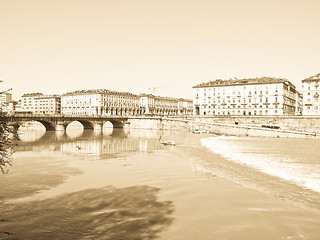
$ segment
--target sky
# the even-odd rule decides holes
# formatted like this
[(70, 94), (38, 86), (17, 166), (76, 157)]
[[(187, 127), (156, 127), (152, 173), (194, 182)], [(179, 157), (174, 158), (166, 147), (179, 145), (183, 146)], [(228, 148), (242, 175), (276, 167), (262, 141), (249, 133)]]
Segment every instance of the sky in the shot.
[(85, 0), (0, 0), (0, 79), (4, 81), (0, 85), (0, 90), (12, 89), (14, 100), (18, 100), (23, 93), (40, 92), (47, 94), (59, 94), (70, 91), (101, 88), (136, 93), (152, 93), (154, 87), (156, 95), (176, 97), (192, 98), (192, 87), (198, 84), (218, 79), (261, 77), (280, 77), (288, 79), (301, 91), (301, 80), (320, 72), (320, 1), (316, 0), (254, 0)]

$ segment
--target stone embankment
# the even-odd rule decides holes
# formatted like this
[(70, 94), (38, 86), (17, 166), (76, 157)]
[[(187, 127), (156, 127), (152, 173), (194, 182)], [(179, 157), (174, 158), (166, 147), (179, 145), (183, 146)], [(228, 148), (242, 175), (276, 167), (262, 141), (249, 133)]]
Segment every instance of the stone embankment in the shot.
[(130, 120), (130, 127), (133, 128), (156, 129), (179, 130), (185, 130), (203, 132), (207, 132), (224, 135), (243, 136), (281, 137), (294, 138), (315, 138), (320, 139), (320, 117), (292, 116), (254, 116), (232, 117), (209, 117), (189, 116), (184, 118), (170, 117), (153, 117), (133, 120)]
[(320, 117), (291, 116), (281, 116), (277, 117), (265, 116), (247, 116), (245, 117), (194, 117), (189, 120), (190, 130), (200, 130), (224, 135), (243, 136), (251, 136), (274, 137), (301, 138), (320, 138)]

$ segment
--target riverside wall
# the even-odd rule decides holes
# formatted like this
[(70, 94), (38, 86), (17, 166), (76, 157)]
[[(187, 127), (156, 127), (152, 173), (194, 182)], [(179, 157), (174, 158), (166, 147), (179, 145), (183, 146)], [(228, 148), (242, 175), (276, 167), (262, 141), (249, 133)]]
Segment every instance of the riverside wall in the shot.
[(199, 122), (206, 123), (215, 123), (232, 125), (247, 126), (251, 126), (258, 127), (262, 125), (272, 124), (273, 125), (278, 125), (282, 130), (301, 131), (320, 132), (320, 116), (291, 116), (286, 116), (214, 116), (210, 117), (202, 116), (201, 117), (197, 116), (193, 116), (187, 119)]
[[(130, 128), (151, 129), (180, 130), (196, 131), (197, 130), (223, 135), (244, 136), (280, 137), (299, 138), (315, 138), (320, 139), (320, 117), (306, 116), (247, 116), (235, 117), (227, 116), (223, 117), (189, 116), (187, 118), (165, 117), (158, 117), (138, 119), (130, 119)], [(261, 126), (263, 125), (275, 125), (279, 127), (279, 129), (272, 129)]]

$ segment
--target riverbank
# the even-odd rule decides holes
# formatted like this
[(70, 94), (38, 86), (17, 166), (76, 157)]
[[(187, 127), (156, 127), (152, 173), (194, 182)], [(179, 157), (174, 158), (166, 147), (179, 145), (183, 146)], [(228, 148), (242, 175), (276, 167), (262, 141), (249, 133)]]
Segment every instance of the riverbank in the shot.
[[(200, 144), (200, 139), (212, 136), (175, 132), (165, 132), (160, 135), (157, 145), (152, 140), (153, 150), (144, 146), (151, 142), (141, 137), (135, 139), (141, 147), (139, 151), (122, 152), (112, 157), (101, 158), (75, 151), (67, 154), (59, 152), (63, 145), (47, 144), (36, 151), (16, 152), (14, 156), (14, 166), (7, 175), (1, 176), (1, 181), (6, 188), (0, 188), (0, 196), (6, 196), (7, 208), (3, 210), (3, 216), (9, 221), (0, 223), (0, 232), (11, 232), (5, 239), (156, 239), (181, 239), (185, 240), (202, 239), (317, 239), (320, 234), (319, 226), (320, 216), (317, 210), (319, 206), (297, 201), (290, 193), (296, 191), (296, 195), (301, 194), (300, 189), (293, 186), (287, 192), (288, 184), (244, 166), (230, 162), (211, 152)], [(160, 141), (174, 140), (177, 146), (161, 146)]]

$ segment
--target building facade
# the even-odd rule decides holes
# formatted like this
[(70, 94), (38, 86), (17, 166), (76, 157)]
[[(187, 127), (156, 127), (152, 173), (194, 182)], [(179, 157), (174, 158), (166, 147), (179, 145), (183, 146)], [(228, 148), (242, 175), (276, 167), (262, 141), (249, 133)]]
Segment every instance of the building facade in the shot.
[(192, 100), (155, 96), (151, 94), (143, 94), (137, 95), (126, 92), (120, 92), (103, 89), (99, 89), (97, 90), (84, 90), (67, 93), (61, 96), (61, 113), (67, 115), (90, 115), (121, 116), (144, 115), (180, 115), (184, 114), (191, 115), (193, 110)]
[(295, 114), (298, 115), (302, 115), (303, 113), (303, 94), (298, 92), (297, 90), (296, 97), (296, 109)]
[(7, 92), (9, 91), (3, 91), (5, 92), (0, 92), (0, 110), (4, 112), (10, 112), (10, 108), (12, 107), (11, 101), (12, 103), (12, 93)]
[(189, 99), (187, 99), (179, 98), (178, 101), (178, 115), (192, 115), (193, 113), (193, 101)]
[(200, 84), (193, 87), (193, 92), (194, 114), (199, 115), (293, 115), (296, 111), (296, 98), (297, 92), (295, 86), (286, 79), (278, 78), (262, 77), (264, 78), (235, 79), (237, 80), (218, 80)]
[(320, 73), (318, 74), (310, 77), (306, 79), (302, 80), (303, 98), (303, 115), (320, 115), (320, 104), (319, 100), (320, 90), (319, 85), (320, 87)]
[(97, 90), (86, 90), (78, 91), (67, 93), (61, 96), (61, 113), (68, 115), (134, 115), (138, 114), (139, 108), (139, 100), (140, 100), (138, 96), (127, 92), (122, 92), (112, 91), (104, 89), (99, 89)]
[(35, 107), (34, 108), (34, 113), (39, 114), (60, 114), (61, 112), (61, 96), (57, 95), (40, 95), (42, 96), (35, 97), (34, 100)]
[(23, 112), (34, 113), (32, 114), (36, 113), (37, 109), (36, 104), (37, 106), (36, 101), (35, 99), (38, 98), (44, 95), (41, 93), (29, 93), (22, 95), (21, 100), (20, 110), (19, 111)]
[(6, 113), (11, 114), (15, 113), (17, 102), (18, 101), (11, 100), (10, 102), (3, 105), (2, 107), (2, 111)]
[(165, 116), (190, 115), (192, 115), (193, 109), (193, 101), (191, 100), (180, 98), (173, 98), (167, 97), (155, 96), (151, 94), (141, 94), (140, 97), (140, 108), (142, 109), (141, 114), (143, 114), (160, 116), (164, 115)]
[(0, 92), (0, 105), (1, 107), (5, 106), (10, 103), (11, 100), (12, 102), (12, 93), (10, 93), (6, 91), (2, 92)]

